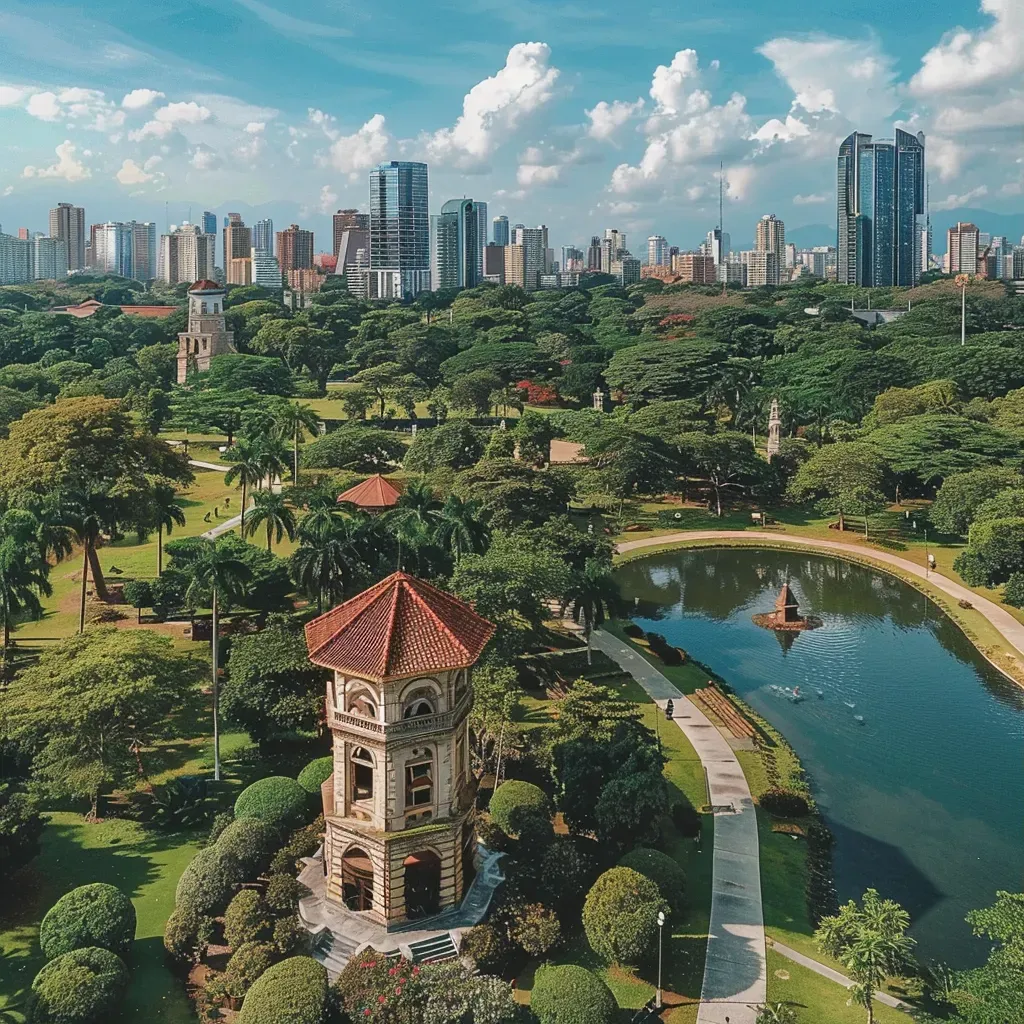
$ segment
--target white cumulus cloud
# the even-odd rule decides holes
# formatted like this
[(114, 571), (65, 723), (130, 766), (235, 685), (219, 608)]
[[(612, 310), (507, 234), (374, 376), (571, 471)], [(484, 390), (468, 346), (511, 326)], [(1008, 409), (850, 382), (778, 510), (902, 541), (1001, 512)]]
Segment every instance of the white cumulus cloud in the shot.
[[(77, 182), (91, 177), (91, 171), (77, 158), (77, 148), (71, 140), (66, 140), (56, 147), (55, 151), (57, 158), (55, 163), (47, 167), (26, 166), (23, 171), (23, 178), (60, 178), (70, 182)], [(88, 155), (88, 151), (84, 151), (83, 155)]]
[(133, 111), (143, 109), (160, 99), (165, 98), (165, 94), (159, 91), (147, 88), (138, 88), (129, 92), (123, 97), (121, 105), (124, 109)]
[(594, 108), (584, 111), (589, 121), (588, 136), (599, 141), (607, 141), (613, 138), (619, 129), (643, 110), (644, 102), (642, 97), (633, 103), (617, 100), (610, 103), (603, 101), (598, 102)]
[(211, 110), (193, 101), (170, 103), (158, 109), (150, 120), (139, 130), (129, 133), (130, 138), (137, 141), (150, 137), (163, 138), (181, 126), (205, 122), (211, 118)]
[(464, 98), (462, 114), (453, 127), (439, 130), (423, 139), (429, 157), (467, 169), (483, 166), (498, 141), (517, 128), (523, 119), (543, 106), (552, 98), (560, 70), (550, 64), (551, 48), (543, 42), (516, 43), (508, 53), (505, 65), (494, 75), (476, 84)]
[(966, 206), (976, 200), (983, 198), (989, 194), (988, 186), (981, 185), (961, 194), (950, 194), (945, 198), (938, 201), (931, 201), (930, 206), (933, 211), (940, 211), (949, 210), (959, 207)]
[(21, 87), (6, 85), (0, 85), (0, 107), (13, 106), (20, 104), (24, 99), (29, 91)]
[(794, 206), (813, 205), (828, 203), (834, 198), (832, 194), (826, 193), (814, 193), (810, 194), (798, 194), (793, 197), (792, 201)]
[(348, 175), (351, 180), (358, 180), (360, 174), (376, 164), (385, 160), (393, 141), (387, 130), (385, 118), (382, 114), (374, 114), (357, 132), (347, 136), (338, 136), (332, 144), (330, 150), (330, 161), (332, 166), (339, 171)]
[(153, 180), (154, 175), (131, 159), (126, 157), (115, 176), (117, 181), (123, 185), (128, 186), (140, 185)]
[(26, 111), (32, 116), (45, 121), (57, 121), (61, 116), (62, 110), (55, 93), (48, 91), (34, 94), (30, 97), (26, 106)]

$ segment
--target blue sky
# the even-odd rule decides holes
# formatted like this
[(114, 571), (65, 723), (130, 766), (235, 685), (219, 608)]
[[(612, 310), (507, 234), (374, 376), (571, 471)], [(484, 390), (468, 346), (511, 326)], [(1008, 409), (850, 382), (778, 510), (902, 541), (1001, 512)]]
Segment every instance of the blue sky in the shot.
[(639, 238), (657, 230), (675, 243), (692, 246), (717, 220), (718, 165), (724, 160), (728, 195), (726, 220), (737, 247), (746, 246), (757, 216), (772, 210), (792, 227), (833, 221), (834, 147), (853, 128), (890, 135), (893, 121), (927, 133), (933, 211), (973, 206), (1011, 213), (1024, 207), (1024, 4), (1017, 0), (851, 0), (817, 7), (738, 0), (729, 3), (487, 0), (370, 3), (347, 0), (227, 0), (65, 3), (5, 1), (0, 16), (0, 225), (42, 227), (46, 208), (61, 200), (84, 204), (89, 220), (136, 217), (177, 221), (206, 207), (301, 219), (323, 235), (327, 213), (339, 206), (365, 206), (367, 168), (379, 160), (406, 157), (429, 161), (433, 210), (452, 196), (469, 195), (520, 222), (549, 224), (554, 245), (581, 241), (611, 225)]

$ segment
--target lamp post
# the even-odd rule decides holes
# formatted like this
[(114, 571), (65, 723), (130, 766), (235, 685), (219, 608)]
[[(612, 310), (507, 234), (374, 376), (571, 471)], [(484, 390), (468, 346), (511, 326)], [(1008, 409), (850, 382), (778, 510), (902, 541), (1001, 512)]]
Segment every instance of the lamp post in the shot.
[(656, 1001), (656, 1009), (661, 1010), (663, 1006), (662, 995), (662, 942), (663, 928), (666, 919), (664, 911), (659, 911), (658, 916), (659, 939), (658, 952), (658, 975)]
[(956, 286), (960, 288), (962, 293), (961, 326), (961, 346), (965, 345), (966, 335), (966, 288), (970, 280), (969, 274), (961, 273), (956, 276), (955, 281)]

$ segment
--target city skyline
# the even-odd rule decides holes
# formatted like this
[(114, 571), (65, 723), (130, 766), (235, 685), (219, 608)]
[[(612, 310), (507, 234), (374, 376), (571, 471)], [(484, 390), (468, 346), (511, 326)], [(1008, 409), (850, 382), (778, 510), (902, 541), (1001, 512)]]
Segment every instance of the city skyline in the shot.
[[(547, 223), (557, 244), (585, 242), (594, 221), (619, 222), (630, 234), (660, 233), (693, 246), (716, 222), (718, 160), (726, 168), (726, 231), (772, 210), (795, 227), (832, 221), (834, 174), (819, 158), (853, 130), (882, 135), (891, 122), (930, 138), (933, 210), (984, 204), (1007, 213), (1021, 208), (1021, 144), (1009, 96), (1024, 76), (1022, 29), (1008, 0), (940, 3), (928, 24), (870, 0), (857, 11), (862, 22), (820, 12), (773, 12), (770, 19), (743, 1), (718, 18), (686, 21), (597, 5), (584, 32), (563, 7), (527, 6), (512, 14), (485, 0), (473, 0), (455, 61), (445, 42), (429, 58), (407, 54), (414, 36), (421, 55), (457, 12), (448, 7), (429, 19), (413, 9), (340, 17), (314, 2), (297, 18), (254, 0), (238, 0), (217, 24), (224, 62), (205, 64), (171, 9), (159, 0), (126, 33), (109, 0), (97, 6), (94, 24), (79, 25), (66, 13), (48, 29), (56, 39), (76, 28), (82, 45), (74, 60), (52, 40), (48, 55), (26, 37), (26, 28), (47, 6), (4, 17), (0, 123), (17, 144), (0, 154), (0, 224), (27, 220), (51, 201), (53, 185), (72, 186), (76, 203), (96, 209), (96, 219), (163, 220), (162, 203), (228, 209), (260, 207), (279, 224), (312, 219), (316, 234), (334, 209), (361, 204), (366, 171), (382, 159), (421, 159), (431, 164), (431, 210), (449, 198), (479, 196), (523, 223)], [(310, 81), (332, 69), (344, 100), (331, 110), (316, 107), (318, 93), (288, 73), (289, 56), (300, 61)], [(257, 77), (232, 52), (276, 54)], [(587, 40), (612, 60), (590, 60)], [(942, 33), (964, 25), (955, 45)]]

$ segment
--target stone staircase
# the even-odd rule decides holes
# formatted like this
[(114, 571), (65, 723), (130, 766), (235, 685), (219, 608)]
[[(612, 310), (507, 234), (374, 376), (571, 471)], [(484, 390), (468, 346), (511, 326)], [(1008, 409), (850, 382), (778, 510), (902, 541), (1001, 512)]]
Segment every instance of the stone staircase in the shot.
[(325, 966), (332, 983), (337, 977), (357, 951), (358, 945), (343, 935), (334, 934), (327, 928), (314, 939), (313, 957)]
[(458, 950), (450, 932), (445, 932), (437, 936), (412, 943), (408, 946), (413, 962), (430, 964), (442, 962), (458, 958)]

